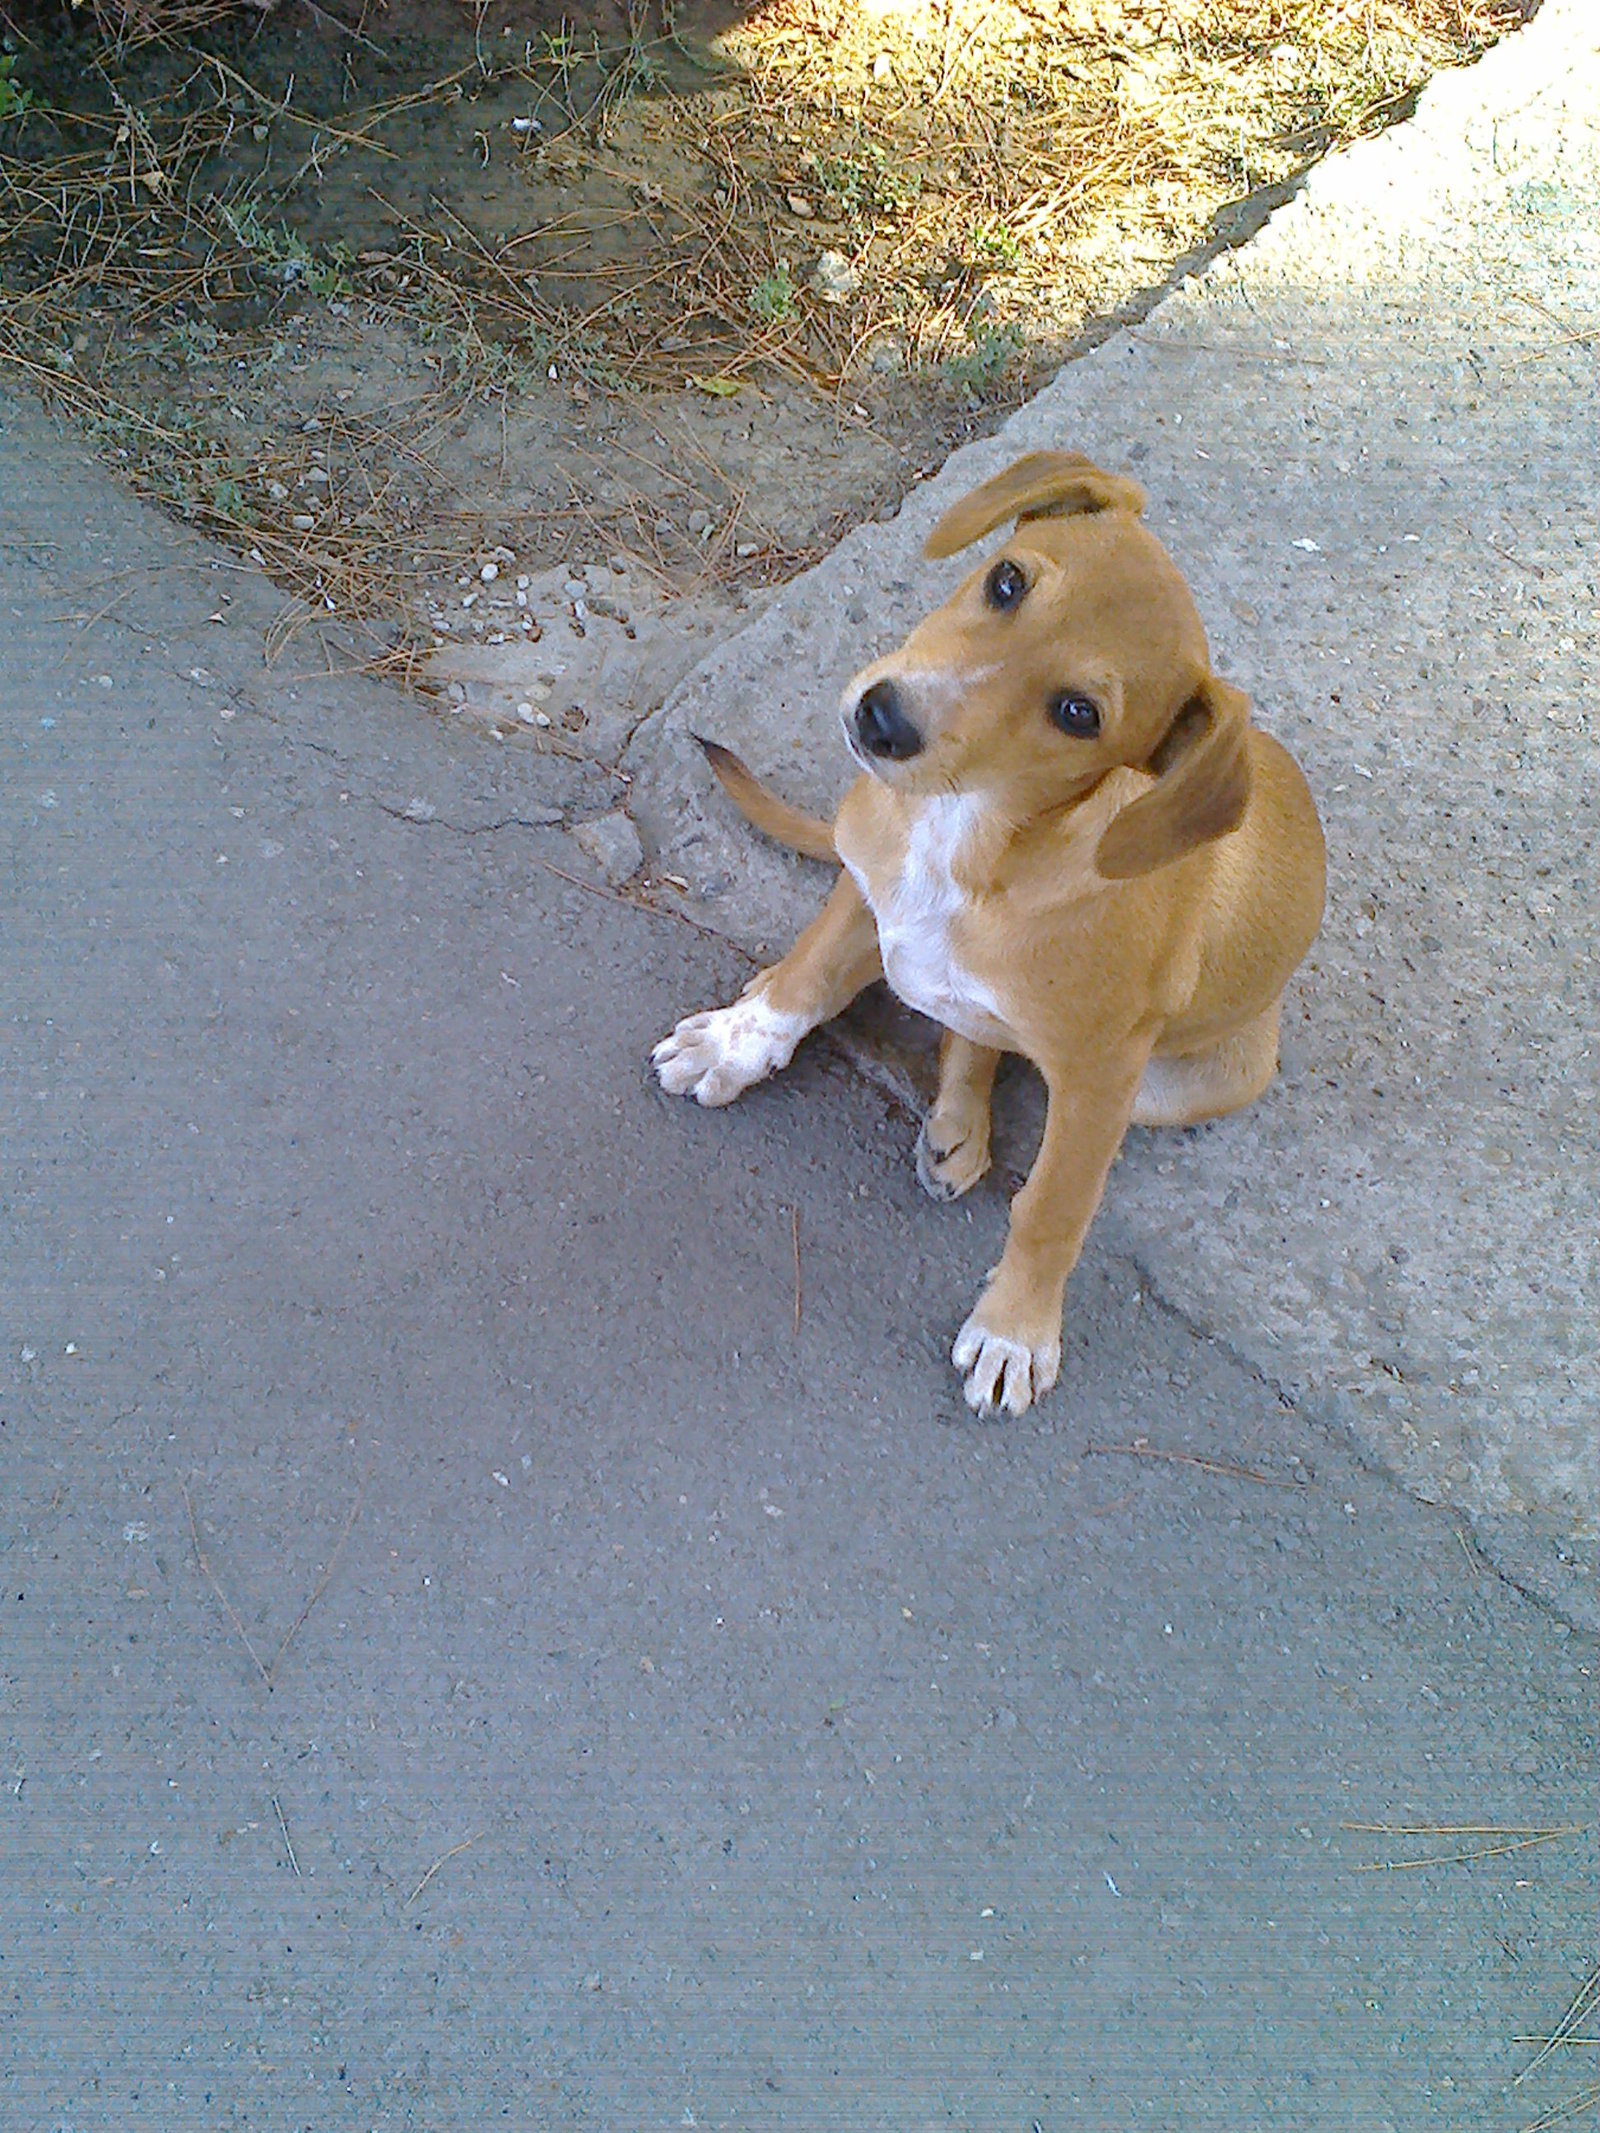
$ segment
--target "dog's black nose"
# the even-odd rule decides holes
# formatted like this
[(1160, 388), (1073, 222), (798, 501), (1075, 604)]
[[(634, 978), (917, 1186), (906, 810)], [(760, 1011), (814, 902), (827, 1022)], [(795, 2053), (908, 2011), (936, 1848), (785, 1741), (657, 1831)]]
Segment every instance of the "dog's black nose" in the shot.
[(856, 732), (861, 748), (870, 755), (905, 761), (920, 753), (923, 745), (921, 736), (903, 710), (897, 690), (892, 682), (884, 680), (872, 684), (862, 695), (853, 713)]

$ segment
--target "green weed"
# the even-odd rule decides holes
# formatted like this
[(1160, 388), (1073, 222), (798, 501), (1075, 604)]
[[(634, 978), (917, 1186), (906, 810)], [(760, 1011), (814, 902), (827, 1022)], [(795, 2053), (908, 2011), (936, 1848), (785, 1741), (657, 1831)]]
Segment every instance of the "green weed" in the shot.
[(816, 166), (819, 183), (845, 213), (853, 218), (870, 215), (892, 217), (914, 205), (921, 193), (922, 178), (916, 171), (897, 168), (880, 145), (870, 142), (857, 154), (823, 157)]
[(1022, 251), (1017, 239), (1003, 223), (975, 219), (966, 232), (965, 250), (969, 259), (979, 266), (1014, 269), (1022, 263)]
[(215, 325), (207, 319), (188, 320), (177, 321), (165, 337), (167, 346), (191, 361), (214, 354), (220, 344), (221, 337)]
[(796, 315), (798, 294), (787, 267), (781, 265), (757, 282), (751, 290), (748, 301), (751, 313), (760, 323), (768, 325), (788, 322)]
[(995, 386), (1026, 345), (1026, 336), (1018, 323), (1011, 321), (997, 327), (985, 321), (975, 329), (968, 325), (968, 350), (944, 360), (941, 369), (950, 383), (975, 393)]
[(282, 222), (271, 224), (262, 219), (254, 201), (242, 200), (219, 205), (220, 217), (252, 259), (287, 288), (300, 288), (319, 300), (345, 299), (351, 294), (349, 249), (339, 244), (323, 258)]
[(11, 55), (0, 55), (0, 121), (24, 117), (35, 101), (34, 92), (14, 80), (15, 57)]

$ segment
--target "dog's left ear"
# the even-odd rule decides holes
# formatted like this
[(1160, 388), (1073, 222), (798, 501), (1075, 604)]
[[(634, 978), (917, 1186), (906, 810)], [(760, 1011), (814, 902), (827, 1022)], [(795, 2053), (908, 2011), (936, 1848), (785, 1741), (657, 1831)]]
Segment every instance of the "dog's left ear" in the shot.
[(1029, 454), (952, 506), (936, 525), (924, 544), (924, 555), (934, 560), (954, 555), (1001, 524), (1036, 517), (1122, 511), (1138, 517), (1145, 503), (1144, 491), (1133, 481), (1104, 472), (1082, 454), (1044, 451)]
[(1248, 743), (1250, 702), (1243, 693), (1209, 675), (1183, 706), (1144, 768), (1155, 774), (1157, 783), (1115, 816), (1103, 834), (1096, 851), (1096, 869), (1104, 878), (1123, 879), (1149, 873), (1236, 829), (1243, 819), (1252, 788)]

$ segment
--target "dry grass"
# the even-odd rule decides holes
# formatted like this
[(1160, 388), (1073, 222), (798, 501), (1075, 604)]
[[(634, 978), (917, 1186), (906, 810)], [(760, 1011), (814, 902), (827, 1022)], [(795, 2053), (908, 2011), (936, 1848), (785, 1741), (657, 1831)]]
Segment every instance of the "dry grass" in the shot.
[(1423, 1855), (1354, 1865), (1354, 1872), (1388, 1872), (1417, 1870), (1489, 1860), (1588, 1833), (1586, 1825), (1575, 1824), (1538, 1827), (1493, 1825), (1371, 1824), (1347, 1821), (1340, 1824), (1341, 1829), (1379, 1835), (1437, 1839), (1486, 1838), (1494, 1841), (1445, 1851), (1434, 1850)]
[[(685, 74), (672, 17), (632, 10), (621, 46), (582, 45), (565, 27), (504, 62), (486, 4), (462, 16), (460, 65), (385, 101), (318, 110), (255, 85), (235, 41), (204, 34), (232, 13), (222, 0), (90, 0), (103, 41), (71, 107), (0, 108), (0, 361), (86, 423), (137, 486), (262, 563), (307, 617), (371, 622), (393, 638), (422, 574), (484, 544), (484, 530), (454, 508), (434, 455), (452, 422), (559, 375), (598, 391), (690, 385), (713, 396), (775, 368), (836, 396), (913, 393), (981, 408), (1053, 362), (1089, 318), (1164, 277), (1228, 204), (1393, 116), (1432, 70), (1472, 57), (1528, 12), (1527, 0), (885, 0), (774, 0), (721, 40), (716, 71)], [(425, 346), (430, 386), (376, 420), (329, 409), (290, 436), (272, 434), (224, 383), (198, 383), (222, 330), (234, 373), (269, 362), (284, 311), (310, 303), (399, 327)], [(429, 126), (464, 128), (526, 188), (526, 226), (499, 238), (435, 201), (423, 219), (391, 206), (388, 243), (355, 256), (302, 236), (296, 214), (336, 158), (382, 203), (395, 131), (427, 106)], [(271, 143), (281, 175), (270, 193), (238, 176), (244, 136)], [(12, 70), (25, 89), (44, 52), (37, 39)]]
[[(1513, 2087), (1519, 2087), (1556, 2052), (1571, 2047), (1593, 2049), (1600, 2044), (1600, 2038), (1581, 2032), (1592, 2027), (1600, 2005), (1600, 1965), (1590, 1969), (1556, 2025), (1547, 2036), (1518, 2038), (1519, 2044), (1537, 2043), (1539, 2050), (1513, 2081)], [(1545, 2133), (1545, 2129), (1589, 2115), (1600, 2101), (1600, 2084), (1590, 2083), (1556, 2103), (1519, 2129), (1519, 2133)]]
[[(1523, 0), (974, 0), (902, 5), (896, 0), (774, 0), (721, 42), (740, 77), (696, 98), (614, 104), (592, 128), (596, 154), (611, 151), (622, 181), (650, 147), (684, 179), (652, 190), (654, 246), (622, 293), (647, 299), (623, 360), (630, 376), (682, 376), (673, 345), (708, 340), (732, 376), (778, 360), (836, 387), (862, 370), (937, 367), (980, 395), (1020, 358), (1049, 359), (1113, 296), (1162, 278), (1174, 259), (1205, 238), (1219, 210), (1396, 116), (1432, 72), (1475, 56), (1529, 12)], [(572, 169), (573, 131), (532, 155)], [(663, 336), (649, 291), (671, 293), (673, 330)], [(838, 255), (831, 293), (815, 286), (822, 253)], [(614, 295), (586, 321), (598, 330), (617, 314)]]
[[(241, 0), (69, 0), (75, 12), (82, 5), (94, 23), (108, 53), (120, 58), (150, 43), (177, 40), (201, 33), (236, 13), (247, 11)], [(261, 17), (272, 12), (278, 0), (264, 0), (264, 4), (248, 5), (248, 12)]]
[[(428, 327), (449, 351), (431, 358), (437, 388), (384, 411), (382, 421), (330, 409), (280, 436), (266, 437), (230, 400), (252, 401), (254, 380), (182, 391), (222, 341), (247, 347), (255, 371), (281, 356), (271, 312), (289, 299), (348, 305), (356, 293), (352, 262), (319, 253), (247, 199), (224, 200), (204, 191), (206, 169), (262, 100), (220, 58), (193, 53), (193, 68), (156, 103), (136, 107), (106, 75), (111, 112), (56, 113), (57, 127), (94, 142), (76, 153), (38, 160), (0, 148), (0, 254), (10, 299), (0, 312), (0, 361), (81, 421), (137, 488), (257, 561), (293, 599), (293, 617), (373, 622), (402, 614), (418, 567), (448, 568), (472, 535), (431, 524), (420, 499), (448, 491), (429, 455), (452, 421), (507, 368), (503, 353), (478, 339), (470, 317), (435, 306)], [(242, 337), (222, 335), (211, 321), (231, 307), (267, 312), (266, 325)], [(380, 158), (387, 153), (372, 131), (346, 127), (344, 139)], [(179, 379), (179, 389), (151, 391), (153, 371)], [(374, 291), (372, 312), (394, 308)], [(307, 118), (314, 146), (326, 131)], [(388, 113), (366, 113), (367, 130)]]

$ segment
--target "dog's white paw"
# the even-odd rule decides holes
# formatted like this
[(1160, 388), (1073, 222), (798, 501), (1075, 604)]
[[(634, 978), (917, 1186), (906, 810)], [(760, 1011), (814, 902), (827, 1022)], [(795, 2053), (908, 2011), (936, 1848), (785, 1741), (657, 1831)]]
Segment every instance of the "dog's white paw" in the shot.
[(1003, 1407), (1009, 1414), (1020, 1416), (1057, 1381), (1061, 1360), (1060, 1337), (1031, 1343), (1005, 1336), (983, 1325), (976, 1309), (961, 1328), (952, 1349), (952, 1361), (965, 1380), (964, 1391), (967, 1404), (980, 1415)]
[(803, 1017), (775, 1011), (761, 992), (744, 994), (730, 1005), (684, 1018), (652, 1051), (652, 1061), (660, 1083), (669, 1093), (693, 1097), (705, 1107), (728, 1105), (747, 1088), (787, 1065), (809, 1025)]

